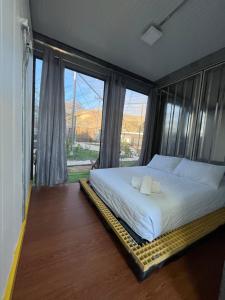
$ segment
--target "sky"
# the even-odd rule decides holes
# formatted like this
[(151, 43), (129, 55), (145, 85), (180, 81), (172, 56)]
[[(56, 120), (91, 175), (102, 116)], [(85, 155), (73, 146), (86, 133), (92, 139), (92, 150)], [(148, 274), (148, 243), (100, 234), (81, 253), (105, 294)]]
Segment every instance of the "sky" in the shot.
[[(76, 99), (79, 103), (82, 108), (87, 109), (93, 109), (102, 108), (102, 102), (104, 90), (104, 81), (76, 72)], [(125, 114), (140, 115), (146, 114), (145, 113), (147, 101), (147, 96), (128, 89), (126, 91), (124, 110)], [(69, 102), (73, 102), (74, 84), (74, 71), (65, 68), (64, 79), (65, 77), (65, 101)], [(35, 80), (35, 100), (37, 105), (39, 103), (40, 85), (41, 80), (42, 60), (36, 59)]]
[[(104, 90), (104, 81), (79, 73), (76, 73), (76, 99), (83, 108), (89, 109), (94, 108), (98, 108), (102, 107), (103, 96)], [(65, 69), (65, 101), (69, 102), (73, 101), (74, 87), (74, 71), (67, 69)]]

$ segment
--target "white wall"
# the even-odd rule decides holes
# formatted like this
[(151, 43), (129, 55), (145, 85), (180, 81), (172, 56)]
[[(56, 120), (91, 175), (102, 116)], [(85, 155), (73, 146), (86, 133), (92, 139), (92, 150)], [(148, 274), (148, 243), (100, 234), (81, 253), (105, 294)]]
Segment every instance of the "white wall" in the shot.
[(20, 24), (20, 18), (23, 17), (29, 18), (29, 0), (0, 0), (0, 299), (4, 293), (13, 257), (14, 250), (17, 243), (22, 221), (23, 188), (22, 169), (25, 159), (26, 161), (26, 193), (29, 185), (31, 120), (31, 109), (32, 99), (31, 95), (32, 87), (32, 56), (28, 68), (28, 79), (27, 83), (28, 89), (27, 97), (25, 105), (26, 109), (26, 128), (25, 132), (26, 140), (26, 156), (23, 160), (22, 143), (22, 109), (23, 105), (22, 88), (22, 75), (23, 45), (22, 34)]

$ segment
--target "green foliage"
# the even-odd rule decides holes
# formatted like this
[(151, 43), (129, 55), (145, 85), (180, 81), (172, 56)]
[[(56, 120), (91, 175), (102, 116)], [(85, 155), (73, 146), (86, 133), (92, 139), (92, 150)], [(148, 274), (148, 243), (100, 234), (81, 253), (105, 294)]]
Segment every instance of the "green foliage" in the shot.
[(126, 142), (122, 141), (124, 142), (121, 142), (121, 151), (122, 153), (121, 158), (128, 158), (132, 157), (132, 152), (130, 148), (130, 145)]
[(92, 150), (84, 149), (78, 144), (76, 147), (71, 149), (71, 147), (69, 146), (67, 146), (67, 159), (70, 160), (75, 160), (79, 161), (88, 160), (96, 160), (98, 157), (98, 153), (100, 152)]
[(68, 183), (72, 183), (77, 182), (81, 179), (87, 179), (89, 176), (89, 171), (87, 170), (83, 171), (77, 172), (76, 171), (72, 171), (70, 172), (69, 170), (68, 175)]
[(138, 161), (120, 161), (120, 167), (129, 167), (138, 166)]

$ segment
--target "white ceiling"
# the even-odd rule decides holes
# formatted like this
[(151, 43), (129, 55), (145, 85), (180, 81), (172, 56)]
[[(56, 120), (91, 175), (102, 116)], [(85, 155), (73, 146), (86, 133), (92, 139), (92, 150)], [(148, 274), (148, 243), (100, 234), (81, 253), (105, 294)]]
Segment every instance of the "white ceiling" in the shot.
[(33, 25), (33, 30), (48, 36), (69, 45), (149, 79), (156, 80), (168, 74), (225, 46), (225, 0), (189, 0), (162, 26), (163, 36), (151, 48), (141, 40), (142, 33), (152, 24), (158, 24), (183, 0), (59, 0), (31, 0), (31, 9)]

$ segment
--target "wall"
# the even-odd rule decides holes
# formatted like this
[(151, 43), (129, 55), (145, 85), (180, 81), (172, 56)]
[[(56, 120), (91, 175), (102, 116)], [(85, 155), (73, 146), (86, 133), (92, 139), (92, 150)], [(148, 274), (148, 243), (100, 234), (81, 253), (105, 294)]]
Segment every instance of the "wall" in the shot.
[[(32, 99), (31, 95), (32, 87), (32, 56), (28, 66), (27, 95), (25, 103), (23, 102), (22, 89), (22, 76), (23, 46), (22, 33), (20, 25), (20, 18), (23, 17), (29, 18), (29, 0), (0, 0), (0, 299), (4, 292), (12, 262), (14, 249), (17, 243), (23, 217), (23, 193), (27, 193), (29, 184), (30, 164), (30, 147), (31, 125), (31, 109)], [(23, 139), (22, 135), (23, 131), (23, 126), (22, 115), (23, 107), (25, 107), (25, 115), (24, 115), (26, 126), (24, 133), (26, 143), (25, 147), (26, 151), (23, 151)], [(22, 176), (23, 165), (26, 165), (25, 176), (25, 182), (23, 187), (23, 174)]]

